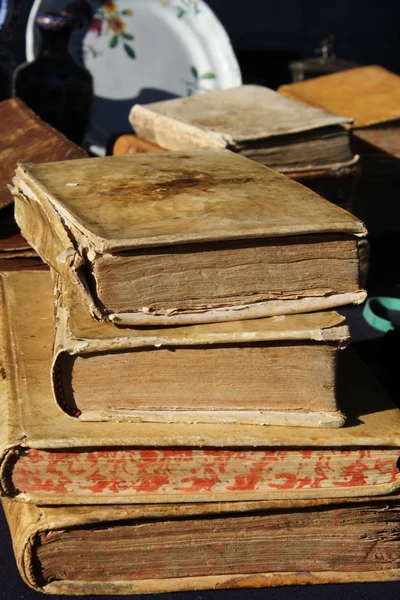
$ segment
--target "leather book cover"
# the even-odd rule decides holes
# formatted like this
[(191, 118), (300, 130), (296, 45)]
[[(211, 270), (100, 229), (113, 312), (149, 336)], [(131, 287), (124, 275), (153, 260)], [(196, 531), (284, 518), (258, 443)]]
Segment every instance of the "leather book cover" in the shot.
[(19, 98), (12, 98), (0, 102), (0, 126), (1, 130), (0, 153), (0, 209), (13, 203), (13, 198), (7, 186), (12, 180), (17, 163), (21, 160), (41, 163), (59, 160), (68, 160), (86, 157), (87, 153), (81, 148), (69, 140), (65, 136), (43, 121)]
[(28, 585), (41, 592), (57, 594), (135, 594), (212, 589), (267, 587), (286, 585), (359, 582), (397, 580), (400, 575), (399, 552), (400, 519), (399, 498), (395, 497), (342, 499), (332, 502), (317, 500), (145, 505), (135, 506), (55, 507), (31, 505), (6, 501), (2, 502), (10, 530), (16, 562), (22, 578)]
[(372, 65), (346, 70), (299, 82), (283, 85), (277, 91), (288, 98), (299, 101), (311, 106), (326, 110), (333, 115), (341, 115), (354, 120), (353, 127), (356, 129), (390, 121), (400, 119), (400, 76), (376, 65)]
[(53, 288), (48, 272), (4, 273), (1, 278), (1, 317), (2, 357), (0, 441), (0, 483), (2, 496), (33, 503), (54, 504), (113, 504), (255, 500), (382, 495), (396, 490), (400, 483), (400, 476), (397, 464), (400, 454), (400, 413), (366, 369), (350, 354), (340, 366), (338, 398), (340, 407), (347, 417), (345, 426), (335, 429), (226, 424), (177, 423), (81, 422), (65, 414), (54, 402), (50, 379), (54, 329), (53, 316)]
[[(110, 322), (94, 321), (87, 313), (74, 286), (68, 285), (57, 276), (56, 326), (52, 372), (53, 393), (60, 407), (81, 420), (105, 421), (109, 420), (222, 423), (232, 422), (318, 427), (339, 427), (345, 422), (336, 402), (336, 368), (338, 352), (351, 340), (345, 318), (333, 311), (328, 311), (230, 322), (157, 329), (119, 327)], [(101, 354), (108, 360), (109, 371), (105, 381), (91, 383), (87, 393), (96, 400), (91, 406), (82, 391), (86, 409), (78, 404), (78, 387), (71, 364), (79, 356), (85, 366)], [(158, 372), (157, 380), (164, 378), (162, 408), (158, 406), (157, 384), (146, 387), (147, 357), (151, 360), (149, 370)], [(135, 372), (125, 386), (120, 387), (127, 365), (118, 371), (118, 357), (131, 354)], [(237, 361), (227, 377), (216, 372), (233, 360)], [(262, 372), (252, 369), (252, 364), (241, 367), (249, 360), (258, 364), (262, 361)], [(256, 348), (251, 360), (247, 358), (245, 345)], [(187, 392), (181, 397), (175, 383), (178, 379)], [(286, 368), (292, 368), (296, 375), (280, 376)], [(167, 357), (174, 356), (172, 361), (160, 356), (160, 349), (167, 349)], [(184, 402), (187, 395), (196, 399), (182, 407), (178, 401)], [(191, 380), (201, 379), (196, 385), (201, 391), (192, 391)], [(282, 364), (278, 365), (277, 347), (282, 349)], [(224, 353), (222, 365), (217, 363), (221, 346)], [(140, 368), (141, 354), (145, 355), (144, 373)], [(149, 394), (153, 399), (153, 405), (141, 397)], [(188, 378), (181, 374), (181, 370), (190, 372)], [(116, 400), (116, 389), (120, 389), (120, 398)], [(260, 355), (257, 349), (261, 343), (263, 349)], [(129, 402), (133, 396), (139, 404)], [(235, 382), (243, 377), (245, 384)], [(125, 392), (130, 386), (136, 391)], [(259, 387), (256, 380), (264, 382)], [(101, 372), (107, 371), (105, 364)], [(100, 372), (94, 379), (102, 377)], [(206, 401), (202, 397), (209, 395)]]
[(245, 85), (235, 88), (214, 91), (210, 93), (143, 105), (137, 104), (131, 109), (129, 120), (138, 136), (169, 150), (179, 150), (198, 147), (235, 148), (246, 142), (269, 139), (278, 136), (287, 135), (350, 123), (351, 119), (339, 116), (334, 116), (320, 109), (311, 108), (284, 98), (269, 88), (255, 85)]
[[(250, 294), (234, 296), (231, 283), (226, 285), (227, 270), (222, 262), (222, 252), (215, 252), (212, 266), (220, 283), (222, 297), (212, 297), (216, 286), (209, 289), (209, 300), (205, 305), (201, 293), (208, 280), (204, 277), (196, 279), (191, 297), (199, 299), (190, 307), (185, 299), (173, 298), (182, 304), (157, 310), (150, 305), (133, 306), (132, 288), (136, 271), (129, 261), (158, 251), (186, 262), (178, 271), (177, 278), (188, 269), (191, 250), (198, 243), (205, 252), (214, 242), (222, 249), (225, 243), (252, 240), (278, 245), (299, 235), (299, 243), (307, 242), (312, 235), (328, 236), (350, 236), (354, 241), (366, 235), (366, 228), (357, 218), (302, 186), (265, 167), (226, 150), (209, 149), (180, 152), (151, 153), (80, 160), (39, 165), (20, 164), (16, 172), (13, 191), (16, 199), (16, 218), (23, 234), (35, 249), (61, 276), (77, 285), (92, 315), (97, 319), (108, 318), (124, 325), (174, 325), (260, 317), (317, 310), (364, 300), (365, 293), (361, 290), (357, 276), (345, 286), (329, 282), (326, 293), (321, 291), (321, 278), (317, 276), (319, 289), (312, 293), (290, 289), (288, 293), (259, 292), (262, 277), (258, 276)], [(103, 274), (115, 277), (123, 270), (118, 286), (106, 284), (109, 292), (127, 296), (122, 303), (117, 296), (114, 307), (101, 297), (100, 289), (106, 279), (93, 273), (104, 264)], [(163, 268), (159, 280), (164, 289), (183, 289), (167, 279), (177, 271)], [(89, 280), (97, 286), (96, 294), (91, 293)], [(259, 269), (265, 269), (265, 261), (258, 260)], [(278, 282), (289, 270), (282, 269)], [(110, 269), (105, 263), (108, 259), (114, 264)]]

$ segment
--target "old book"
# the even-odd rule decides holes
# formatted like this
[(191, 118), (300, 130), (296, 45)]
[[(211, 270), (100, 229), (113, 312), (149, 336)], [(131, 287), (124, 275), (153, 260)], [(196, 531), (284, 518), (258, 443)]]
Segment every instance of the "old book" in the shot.
[[(110, 420), (222, 423), (231, 422), (302, 426), (335, 427), (343, 425), (344, 417), (338, 409), (336, 399), (336, 366), (338, 349), (344, 347), (349, 340), (349, 333), (344, 318), (334, 312), (310, 313), (231, 322), (156, 329), (121, 328), (109, 322), (100, 322), (90, 319), (75, 289), (58, 278), (55, 343), (52, 376), (54, 395), (59, 406), (69, 414), (84, 420)], [(49, 313), (52, 309), (52, 299), (49, 293)]]
[(0, 487), (3, 496), (26, 502), (48, 504), (106, 504), (258, 500), (263, 499), (328, 498), (386, 494), (400, 487), (400, 476), (397, 464), (400, 456), (400, 410), (392, 404), (366, 370), (349, 356), (339, 369), (339, 405), (347, 417), (345, 427), (335, 429), (226, 424), (178, 423), (80, 422), (61, 411), (54, 402), (49, 375), (51, 366), (53, 335), (53, 316), (49, 306), (53, 289), (47, 272), (7, 273), (2, 276), (2, 357), (0, 441)]
[(81, 148), (69, 140), (62, 134), (43, 121), (21, 100), (16, 98), (0, 101), (0, 126), (1, 130), (0, 153), (0, 209), (13, 203), (13, 198), (7, 186), (12, 180), (18, 160), (32, 161), (41, 163), (58, 160), (67, 160), (86, 157), (87, 153)]
[(365, 296), (359, 281), (358, 242), (367, 233), (363, 224), (353, 216), (278, 173), (226, 150), (209, 149), (109, 157), (41, 165), (19, 164), (14, 181), (17, 219), (23, 234), (42, 257), (63, 277), (78, 286), (93, 316), (112, 320), (121, 325), (166, 325), (233, 320), (312, 311), (364, 300)]
[[(348, 210), (352, 211), (352, 198), (356, 184), (359, 178), (360, 171), (358, 163), (349, 166), (332, 169), (318, 169), (311, 171), (303, 171), (285, 172), (285, 175), (309, 188), (331, 202)], [(146, 141), (134, 134), (125, 134), (118, 137), (113, 147), (112, 155), (120, 155), (150, 152), (164, 152), (165, 150), (156, 144)]]
[(355, 129), (400, 119), (400, 76), (393, 73), (379, 66), (372, 65), (347, 70), (303, 81), (281, 86), (278, 91), (284, 96), (327, 111), (333, 114), (342, 115), (354, 120), (353, 126)]
[(27, 584), (39, 591), (56, 594), (127, 594), (290, 585), (394, 580), (400, 578), (400, 507), (398, 495), (379, 499), (357, 499), (347, 502), (343, 499), (331, 504), (319, 501), (265, 502), (161, 505), (76, 507), (47, 507), (2, 501), (10, 529), (16, 561), (21, 575)]
[(180, 150), (202, 147), (228, 148), (283, 173), (321, 170), (333, 170), (353, 164), (358, 161), (350, 149), (348, 133), (341, 125), (351, 123), (350, 119), (331, 115), (322, 110), (308, 107), (288, 99), (265, 87), (253, 85), (245, 85), (236, 88), (217, 90), (204, 94), (143, 105), (135, 104), (130, 113), (129, 120), (138, 136), (169, 150)]

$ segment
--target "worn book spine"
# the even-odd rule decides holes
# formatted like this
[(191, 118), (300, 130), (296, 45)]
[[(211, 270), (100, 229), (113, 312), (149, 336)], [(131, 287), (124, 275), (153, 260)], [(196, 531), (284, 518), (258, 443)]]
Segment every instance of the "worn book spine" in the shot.
[(229, 135), (207, 129), (204, 129), (196, 125), (177, 120), (166, 115), (158, 114), (144, 106), (136, 104), (131, 110), (129, 117), (129, 121), (139, 137), (168, 150), (179, 150), (193, 148), (225, 148), (233, 145), (233, 140)]
[[(215, 589), (266, 587), (289, 585), (397, 580), (400, 575), (400, 525), (398, 497), (385, 497), (379, 500), (355, 498), (350, 502), (343, 499), (331, 504), (322, 501), (262, 502), (184, 505), (169, 505), (129, 507), (47, 507), (2, 501), (10, 530), (16, 562), (22, 578), (32, 588), (46, 593), (77, 594), (130, 594)], [(64, 549), (68, 553), (69, 538), (74, 542), (74, 554), (86, 548), (79, 556), (79, 570), (74, 555), (63, 564), (63, 573), (54, 579), (49, 575), (58, 561), (57, 549)], [(131, 548), (131, 553), (121, 550), (118, 531), (123, 534), (124, 548)], [(104, 530), (109, 541), (107, 546), (98, 536), (104, 537)], [(191, 532), (189, 545), (185, 530)], [(103, 563), (105, 550), (109, 559)]]
[(40, 195), (40, 201), (28, 199), (24, 192), (24, 186), (20, 185), (19, 189), (13, 188), (12, 192), (15, 199), (15, 218), (21, 230), (22, 235), (26, 238), (40, 257), (62, 277), (76, 286), (83, 301), (88, 311), (94, 318), (98, 319), (102, 318), (102, 312), (96, 305), (90, 292), (84, 269), (84, 261), (77, 251), (62, 221), (53, 209), (45, 195)]

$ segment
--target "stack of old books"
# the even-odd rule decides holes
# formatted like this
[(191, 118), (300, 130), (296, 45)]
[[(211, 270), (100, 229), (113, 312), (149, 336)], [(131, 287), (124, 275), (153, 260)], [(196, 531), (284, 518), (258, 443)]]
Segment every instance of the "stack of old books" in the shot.
[(400, 77), (381, 67), (373, 65), (348, 70), (284, 86), (279, 89), (280, 93), (291, 99), (305, 103), (315, 108), (324, 109), (332, 114), (345, 115), (354, 121), (352, 128), (352, 146), (355, 152), (361, 156), (361, 178), (353, 197), (354, 212), (367, 224), (370, 233), (377, 234), (400, 232), (400, 206), (399, 202), (400, 184)]
[(1, 491), (21, 575), (35, 589), (56, 593), (132, 593), (234, 587), (389, 579), (399, 576), (400, 515), (395, 491), (399, 486), (400, 413), (350, 354), (335, 373), (338, 354), (350, 339), (344, 318), (331, 309), (339, 304), (362, 301), (358, 249), (366, 229), (353, 216), (282, 175), (227, 150), (211, 149), (103, 158), (35, 165), (21, 163), (14, 179), (16, 217), (25, 236), (52, 268), (53, 282), (47, 272), (9, 273), (1, 277), (2, 394), (1, 447)]
[(295, 100), (288, 99), (268, 88), (254, 85), (244, 85), (236, 88), (213, 91), (209, 93), (143, 105), (136, 104), (131, 110), (130, 121), (139, 138), (125, 136), (118, 144), (124, 152), (124, 139), (128, 140), (129, 150), (138, 148), (142, 151), (169, 150), (181, 150), (206, 147), (227, 148), (282, 173), (314, 190), (329, 200), (347, 208), (351, 207), (351, 195), (358, 178), (358, 156), (350, 149), (349, 132), (343, 126), (352, 123), (350, 118), (332, 115), (321, 109), (311, 107)]

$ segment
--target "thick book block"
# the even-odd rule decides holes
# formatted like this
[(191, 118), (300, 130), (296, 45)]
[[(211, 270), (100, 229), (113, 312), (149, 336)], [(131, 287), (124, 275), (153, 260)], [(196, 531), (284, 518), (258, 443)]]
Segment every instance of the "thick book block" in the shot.
[(322, 110), (305, 106), (301, 103), (287, 99), (265, 87), (253, 85), (245, 85), (240, 87), (213, 91), (208, 94), (198, 95), (143, 105), (137, 104), (132, 107), (129, 119), (137, 135), (168, 150), (182, 150), (205, 147), (228, 148), (283, 173), (323, 171), (334, 171), (355, 164), (358, 159), (350, 149), (348, 131), (341, 126), (351, 123), (351, 119), (332, 115)]
[(13, 197), (7, 187), (11, 182), (18, 160), (38, 162), (46, 162), (58, 160), (68, 160), (86, 157), (87, 153), (81, 148), (69, 140), (65, 136), (43, 121), (17, 97), (0, 102), (0, 127), (1, 131), (0, 148), (0, 209), (13, 203)]
[(48, 507), (3, 501), (3, 507), (9, 524), (17, 566), (24, 581), (36, 590), (54, 594), (136, 594), (193, 590), (268, 587), (283, 585), (360, 582), (397, 580), (400, 576), (400, 511), (399, 496), (378, 499), (354, 499), (350, 503), (343, 499), (330, 504), (319, 501), (264, 502), (197, 504), (86, 507)]
[(358, 242), (367, 232), (358, 219), (284, 176), (226, 150), (208, 149), (86, 159), (72, 164), (63, 162), (41, 165), (20, 164), (14, 179), (17, 221), (24, 235), (41, 256), (63, 277), (78, 287), (93, 317), (112, 320), (121, 325), (171, 325), (201, 322), (234, 321), (242, 319), (312, 311), (360, 301), (366, 297), (359, 279)]
[[(111, 323), (94, 321), (87, 313), (74, 287), (66, 285), (58, 276), (56, 327), (52, 373), (54, 395), (59, 406), (69, 414), (84, 420), (110, 420), (219, 423), (234, 422), (301, 426), (336, 427), (343, 425), (344, 417), (338, 408), (336, 398), (336, 368), (338, 349), (344, 348), (350, 337), (344, 318), (334, 312), (310, 313), (231, 322), (156, 329), (121, 328)], [(39, 292), (51, 312), (53, 300), (48, 281), (44, 281), (46, 287)]]
[(400, 76), (389, 71), (379, 66), (373, 65), (346, 70), (303, 81), (281, 86), (278, 91), (289, 99), (297, 100), (313, 107), (323, 109), (333, 114), (342, 115), (354, 120), (353, 128), (360, 128), (390, 121), (400, 119)]
[[(28, 502), (48, 504), (112, 504), (254, 500), (259, 499), (330, 498), (387, 494), (400, 486), (400, 476), (397, 464), (400, 454), (400, 410), (391, 403), (365, 368), (350, 356), (340, 365), (338, 398), (340, 406), (347, 418), (345, 426), (336, 429), (228, 424), (177, 423), (81, 422), (66, 415), (55, 404), (50, 383), (53, 337), (53, 315), (49, 308), (51, 285), (48, 273), (42, 272), (6, 273), (2, 277), (1, 341), (2, 357), (0, 441), (1, 496)], [(130, 373), (126, 374), (126, 385), (130, 383)]]

